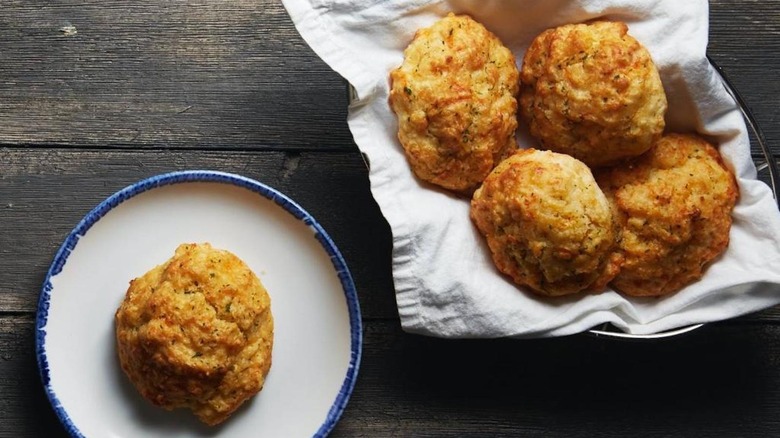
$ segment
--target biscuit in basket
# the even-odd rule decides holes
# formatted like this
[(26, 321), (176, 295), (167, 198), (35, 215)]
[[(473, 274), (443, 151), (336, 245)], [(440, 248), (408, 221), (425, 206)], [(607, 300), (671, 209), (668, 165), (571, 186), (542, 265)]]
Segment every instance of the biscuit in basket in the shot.
[(532, 135), (539, 140), (543, 148), (571, 155), (581, 160), (591, 167), (610, 165), (641, 154), (649, 149), (662, 134), (667, 101), (658, 71), (648, 51), (635, 39), (628, 34), (626, 23), (600, 21), (589, 24), (570, 24), (546, 30), (534, 39), (524, 57), (521, 73), (520, 105), (522, 117), (528, 124)]
[(244, 262), (230, 252), (213, 248), (206, 244), (180, 244), (172, 258), (131, 282), (125, 298), (115, 315), (117, 345), (120, 362), (123, 370), (144, 398), (156, 405), (169, 409), (184, 407), (191, 409), (204, 423), (215, 425), (224, 421), (246, 400), (261, 390), (270, 367), (273, 341), (273, 321), (270, 308), (270, 298), (260, 281)]
[(413, 40), (405, 50), (403, 64), (390, 73), (391, 87), (388, 101), (398, 120), (398, 136), (412, 170), (420, 179), (457, 192), (470, 194), (502, 158), (517, 147), (514, 136), (517, 125), (516, 114), (519, 73), (517, 69), (514, 56), (491, 32), (469, 17), (450, 14), (429, 27), (418, 30)]
[(631, 296), (657, 296), (670, 294), (701, 277), (706, 266), (727, 248), (732, 220), (731, 213), (738, 197), (738, 188), (733, 174), (724, 164), (717, 150), (704, 139), (693, 135), (669, 134), (658, 141), (650, 151), (627, 166), (607, 170), (597, 176), (599, 183), (615, 207), (622, 232), (619, 246), (625, 260), (620, 272), (611, 284), (618, 290)]
[(616, 229), (608, 201), (597, 185), (588, 167), (581, 162), (565, 154), (529, 149), (518, 151), (498, 165), (474, 194), (471, 204), (471, 217), (479, 230), (486, 238), (493, 260), (499, 271), (509, 276), (518, 284), (527, 286), (539, 294), (553, 296), (572, 294), (585, 290), (601, 290), (614, 275), (621, 261), (615, 250)]

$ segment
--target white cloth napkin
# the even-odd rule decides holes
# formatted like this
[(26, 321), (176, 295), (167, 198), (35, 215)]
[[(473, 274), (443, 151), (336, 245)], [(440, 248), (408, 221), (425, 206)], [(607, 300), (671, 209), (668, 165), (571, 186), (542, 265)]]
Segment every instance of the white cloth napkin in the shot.
[[(769, 188), (757, 180), (744, 122), (733, 99), (725, 91), (719, 77), (705, 57), (708, 34), (708, 1), (558, 0), (494, 1), (368, 0), (283, 0), (301, 35), (319, 56), (356, 88), (358, 99), (349, 108), (348, 123), (357, 145), (369, 157), (371, 190), (393, 232), (393, 270), (398, 308), (403, 328), (409, 332), (442, 337), (544, 337), (574, 334), (608, 321), (629, 333), (650, 334), (691, 324), (729, 318), (780, 304), (780, 215)], [(411, 172), (396, 137), (397, 122), (387, 103), (389, 71), (402, 63), (402, 53), (418, 28), (430, 25), (448, 12), (467, 13), (490, 29), (513, 51), (519, 64), (532, 38), (548, 27), (600, 18), (625, 21), (631, 34), (648, 48), (660, 70), (669, 102), (667, 129), (674, 131), (698, 131), (717, 142), (727, 164), (737, 173), (741, 192), (726, 253), (711, 265), (702, 279), (671, 296), (660, 299), (633, 299), (613, 292), (548, 300), (539, 298), (514, 285), (494, 268), (486, 247), (470, 221), (468, 201), (422, 186)], [(533, 145), (521, 123), (520, 144)]]

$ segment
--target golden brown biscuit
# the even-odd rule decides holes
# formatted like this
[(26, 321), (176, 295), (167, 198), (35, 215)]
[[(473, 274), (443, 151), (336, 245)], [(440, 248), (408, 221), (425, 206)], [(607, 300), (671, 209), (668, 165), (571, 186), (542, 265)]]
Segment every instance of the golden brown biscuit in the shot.
[(125, 298), (115, 315), (116, 333), (120, 363), (124, 371), (141, 394), (152, 403), (167, 409), (182, 407), (190, 408), (205, 424), (214, 425), (227, 419), (242, 403), (260, 390), (271, 365), (273, 338), (273, 320), (270, 309), (270, 298), (257, 277), (244, 262), (230, 252), (216, 249), (206, 244), (180, 244), (172, 258), (131, 282)]
[(639, 155), (648, 150), (663, 132), (667, 100), (658, 72), (647, 50), (628, 33), (625, 23), (601, 21), (590, 24), (571, 24), (547, 30), (534, 39), (524, 57), (521, 75), (520, 102), (522, 117), (529, 124), (531, 134), (539, 140), (544, 148), (574, 156), (592, 167), (608, 165)]
[(519, 75), (513, 54), (489, 31), (469, 17), (450, 14), (430, 27), (418, 30), (411, 44), (405, 49), (403, 64), (390, 73), (391, 86), (389, 102), (399, 121), (398, 137), (414, 173), (421, 179), (451, 190), (466, 193), (473, 191), (507, 152), (517, 148), (515, 140), (518, 82)]
[(622, 235), (619, 245), (625, 259), (621, 271), (611, 284), (622, 293), (635, 296), (658, 296), (672, 293), (701, 277), (706, 266), (726, 249), (729, 241), (729, 232), (732, 221), (731, 212), (738, 197), (738, 188), (734, 176), (725, 166), (717, 150), (703, 139), (692, 135), (670, 134), (660, 139), (649, 152), (627, 166), (607, 170), (597, 176), (599, 183), (615, 207), (622, 229)]
[(581, 162), (567, 155), (530, 149), (518, 151), (498, 165), (474, 194), (471, 204), (471, 217), (486, 239), (498, 270), (508, 275), (518, 284), (528, 286), (540, 294), (554, 296), (575, 293), (586, 289), (599, 290), (616, 274), (620, 261), (614, 251), (616, 232), (608, 201), (597, 185), (589, 169)]

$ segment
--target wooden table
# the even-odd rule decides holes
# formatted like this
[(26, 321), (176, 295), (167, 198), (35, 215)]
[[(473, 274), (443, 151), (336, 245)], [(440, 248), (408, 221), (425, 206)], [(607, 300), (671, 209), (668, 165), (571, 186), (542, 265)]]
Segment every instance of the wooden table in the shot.
[[(110, 194), (142, 178), (172, 170), (206, 168), (239, 173), (264, 182), (290, 195), (318, 219), (340, 248), (353, 273), (361, 302), (365, 328), (362, 366), (352, 399), (332, 436), (780, 436), (780, 308), (708, 326), (689, 335), (661, 342), (619, 342), (582, 335), (546, 340), (447, 341), (404, 334), (399, 326), (390, 269), (391, 233), (369, 191), (367, 172), (347, 127), (347, 84), (315, 55), (301, 39), (279, 1), (179, 2), (122, 0), (41, 2), (2, 0), (0, 12), (0, 437), (65, 437), (41, 387), (34, 354), (34, 319), (39, 291), (47, 269), (60, 243), (84, 214)], [(754, 112), (776, 157), (780, 157), (780, 0), (716, 0), (711, 2), (710, 55), (723, 67)]]

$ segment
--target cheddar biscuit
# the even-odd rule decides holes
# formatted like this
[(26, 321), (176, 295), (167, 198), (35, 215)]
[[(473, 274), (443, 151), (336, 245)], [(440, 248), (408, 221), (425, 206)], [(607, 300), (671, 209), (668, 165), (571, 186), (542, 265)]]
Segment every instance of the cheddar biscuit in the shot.
[(532, 135), (539, 140), (543, 148), (574, 156), (593, 168), (613, 164), (646, 152), (664, 131), (667, 101), (658, 71), (648, 51), (635, 39), (627, 34), (628, 29), (625, 23), (601, 21), (588, 24), (570, 24), (547, 30), (535, 38), (524, 57), (521, 73), (520, 105), (522, 117), (528, 124)]
[(513, 54), (489, 31), (468, 16), (450, 14), (427, 28), (418, 30), (413, 40), (405, 50), (403, 64), (390, 73), (391, 85), (389, 103), (398, 120), (398, 137), (414, 174), (420, 179), (457, 192), (471, 193), (502, 158), (517, 147), (514, 136), (517, 125), (516, 115), (519, 74)]
[(623, 231), (619, 246), (625, 260), (621, 270), (611, 285), (625, 294), (636, 296), (658, 296), (672, 293), (701, 277), (706, 267), (727, 248), (732, 220), (731, 213), (738, 197), (738, 188), (733, 174), (724, 164), (716, 148), (700, 137), (692, 135), (670, 134), (660, 139), (649, 152), (627, 166), (614, 168), (598, 175), (598, 181), (613, 204)]
[(270, 368), (274, 328), (269, 296), (258, 278), (243, 261), (230, 252), (213, 248), (208, 243), (179, 245), (172, 258), (131, 282), (124, 299), (115, 315), (117, 345), (120, 362), (123, 370), (144, 398), (168, 410), (181, 407), (190, 408), (205, 424), (214, 425), (225, 420), (246, 400), (261, 390)]
[(499, 271), (509, 276), (518, 284), (527, 286), (539, 294), (553, 296), (571, 294), (586, 290), (601, 290), (617, 271), (620, 261), (614, 251), (616, 231), (608, 201), (597, 185), (588, 167), (570, 156), (552, 152), (529, 149), (519, 151), (499, 164), (474, 194), (471, 204), (471, 217), (479, 230), (486, 238), (493, 260)]

